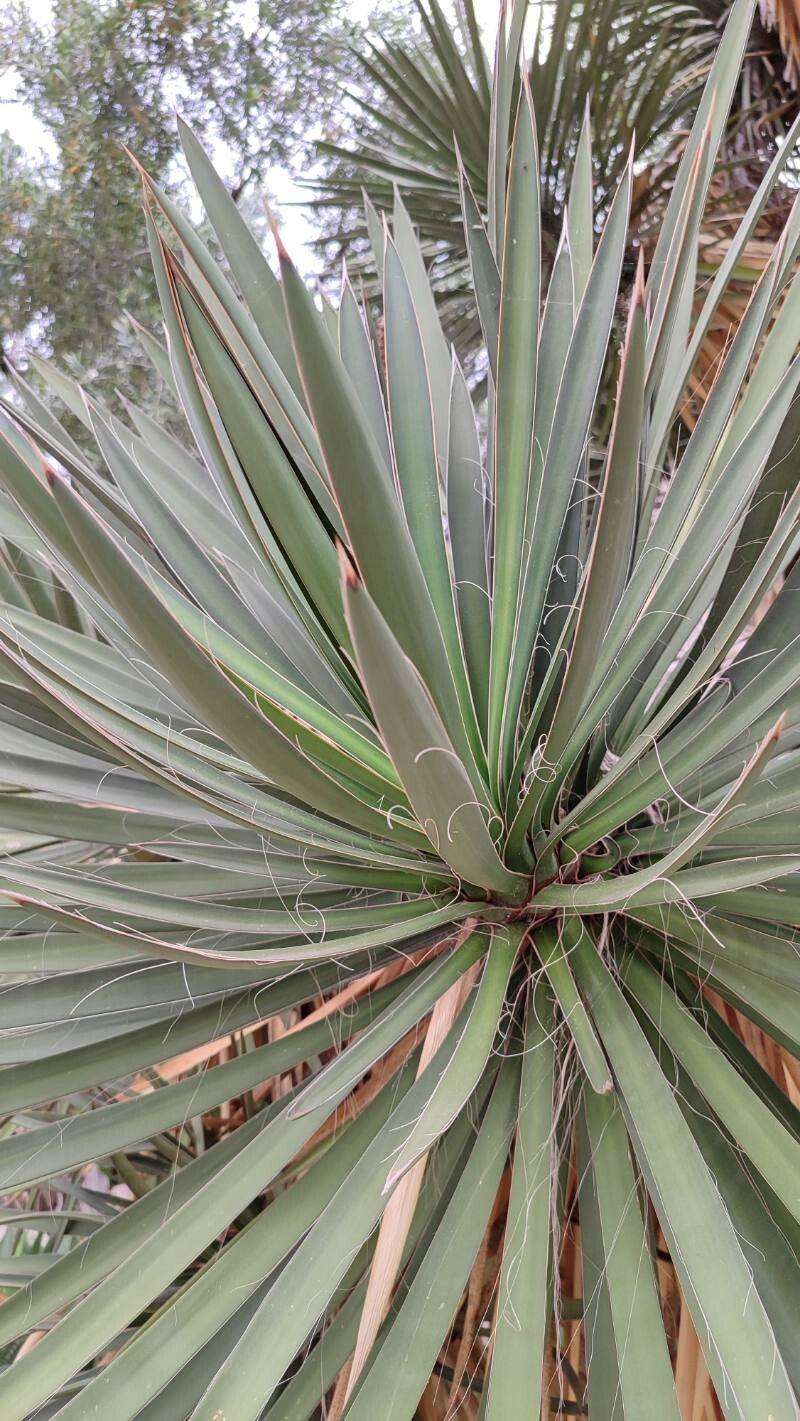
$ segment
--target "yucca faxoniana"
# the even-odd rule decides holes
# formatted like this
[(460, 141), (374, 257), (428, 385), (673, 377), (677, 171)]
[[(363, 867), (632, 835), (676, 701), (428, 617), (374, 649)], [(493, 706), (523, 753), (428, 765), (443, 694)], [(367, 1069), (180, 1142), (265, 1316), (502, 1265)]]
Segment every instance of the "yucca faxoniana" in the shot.
[[(415, 236), (400, 200), (380, 248), (385, 318), (377, 341), (345, 280), (339, 311), (317, 306), (283, 250), (279, 284), (190, 133), (186, 153), (235, 288), (170, 201), (144, 177), (146, 219), (170, 352), (147, 341), (194, 434), (194, 452), (132, 407), (125, 423), (53, 373), (54, 388), (95, 438), (93, 455), (36, 395), (3, 415), (2, 826), (20, 836), (2, 863), (3, 1110), (18, 1123), (0, 1143), (1, 1184), (26, 1221), (56, 1196), (65, 1220), (27, 1275), (6, 1263), (0, 1344), (45, 1329), (2, 1376), (3, 1421), (33, 1416), (294, 1421), (343, 1412), (351, 1421), (409, 1421), (446, 1356), (454, 1402), (466, 1377), (483, 1421), (534, 1416), (563, 1376), (553, 1309), (582, 1313), (590, 1415), (679, 1416), (653, 1257), (658, 1239), (674, 1267), (726, 1417), (797, 1417), (800, 1160), (798, 1112), (722, 1014), (727, 1001), (789, 1052), (798, 1051), (800, 664), (794, 622), (800, 518), (796, 471), (800, 209), (755, 291), (691, 438), (672, 440), (687, 372), (776, 174), (768, 176), (691, 331), (697, 227), (753, 7), (737, 0), (695, 122), (648, 277), (620, 291), (632, 173), (625, 172), (595, 251), (587, 129), (548, 290), (541, 292), (536, 141), (528, 92), (510, 114), (516, 51), (500, 35), (488, 233), (465, 185), (465, 223), (492, 378), (485, 441), (465, 381), (442, 336)], [(620, 300), (629, 308), (609, 447), (592, 448), (593, 408)], [(564, 1302), (557, 1283), (559, 1239), (566, 1224), (580, 1232), (583, 1302)], [(108, 1159), (138, 1197), (124, 1206), (90, 1188), (83, 1166)], [(444, 1351), (456, 1319), (462, 1343)]]

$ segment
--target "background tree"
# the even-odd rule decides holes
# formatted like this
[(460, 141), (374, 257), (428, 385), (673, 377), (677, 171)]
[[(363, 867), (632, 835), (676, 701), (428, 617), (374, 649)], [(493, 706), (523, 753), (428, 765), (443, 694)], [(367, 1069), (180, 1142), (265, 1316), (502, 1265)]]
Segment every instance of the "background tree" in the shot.
[(0, 13), (0, 66), (17, 74), (18, 94), (47, 133), (48, 152), (36, 165), (7, 134), (0, 141), (0, 203), (3, 243), (0, 268), (4, 297), (1, 330), (5, 346), (24, 333), (26, 346), (68, 361), (101, 390), (120, 384), (141, 394), (152, 378), (147, 360), (118, 318), (121, 304), (146, 322), (155, 316), (155, 296), (143, 237), (138, 184), (124, 151), (127, 147), (174, 194), (184, 186), (174, 114), (176, 106), (222, 158), (236, 199), (256, 207), (275, 169), (310, 159), (314, 138), (338, 133), (330, 107), (355, 62), (350, 45), (360, 32), (343, 0), (258, 0), (257, 4), (220, 0), (60, 0), (53, 22), (39, 18), (25, 3), (9, 3)]

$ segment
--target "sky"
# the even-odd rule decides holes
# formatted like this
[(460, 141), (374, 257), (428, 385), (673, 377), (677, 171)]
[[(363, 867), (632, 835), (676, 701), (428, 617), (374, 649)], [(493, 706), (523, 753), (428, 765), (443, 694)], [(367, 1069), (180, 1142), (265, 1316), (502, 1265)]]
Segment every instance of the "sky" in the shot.
[[(0, 126), (9, 130), (16, 141), (33, 155), (47, 148), (48, 135), (45, 129), (34, 117), (25, 103), (16, 100), (17, 78), (13, 70), (9, 70), (4, 74), (0, 74)], [(27, 0), (28, 8), (37, 20), (48, 19), (52, 13), (52, 0)]]

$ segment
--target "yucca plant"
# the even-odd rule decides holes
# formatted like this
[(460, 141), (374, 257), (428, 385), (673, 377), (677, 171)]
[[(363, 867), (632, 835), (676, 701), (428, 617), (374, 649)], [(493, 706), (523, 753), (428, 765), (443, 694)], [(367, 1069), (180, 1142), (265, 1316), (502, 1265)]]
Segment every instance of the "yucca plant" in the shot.
[[(2, 864), (2, 1185), (22, 1230), (37, 1227), (48, 1243), (3, 1273), (0, 1344), (14, 1359), (0, 1378), (3, 1421), (34, 1417), (217, 1421), (413, 1421), (458, 1414), (483, 1421), (564, 1414), (635, 1419), (687, 1416), (685, 1356), (696, 1332), (725, 1417), (796, 1419), (800, 1384), (800, 1115), (767, 1067), (799, 1051), (800, 665), (794, 613), (798, 584), (798, 206), (758, 285), (694, 430), (664, 468), (687, 375), (728, 279), (723, 268), (690, 329), (698, 226), (751, 18), (751, 0), (737, 0), (691, 132), (647, 280), (623, 277), (632, 175), (626, 168), (595, 250), (586, 127), (556, 258), (542, 292), (537, 148), (531, 96), (522, 84), (511, 152), (493, 146), (491, 236), (464, 186), (464, 222), (491, 377), (486, 430), (442, 334), (414, 229), (399, 200), (380, 249), (385, 325), (377, 343), (346, 280), (338, 310), (316, 304), (281, 245), (278, 283), (196, 141), (184, 130), (187, 157), (232, 277), (215, 264), (180, 211), (144, 176), (145, 214), (169, 347), (147, 346), (176, 391), (197, 447), (191, 450), (129, 405), (127, 422), (52, 377), (95, 441), (93, 456), (39, 397), (2, 415), (1, 826), (15, 837)], [(627, 318), (609, 447), (589, 448), (595, 401), (620, 305)], [(515, 74), (505, 30), (500, 31), (493, 133), (504, 133)], [(733, 270), (775, 175), (767, 176), (725, 259)], [(752, 1026), (747, 1040), (729, 1024), (729, 1004)]]

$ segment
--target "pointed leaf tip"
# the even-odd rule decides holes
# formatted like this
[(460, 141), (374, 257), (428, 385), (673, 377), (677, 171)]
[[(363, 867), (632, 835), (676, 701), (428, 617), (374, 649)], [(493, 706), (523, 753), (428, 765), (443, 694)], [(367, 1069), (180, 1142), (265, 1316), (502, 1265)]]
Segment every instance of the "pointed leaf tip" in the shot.
[(277, 221), (269, 205), (265, 203), (267, 220), (276, 248), (279, 260), (293, 265), (291, 258), (281, 236)]
[(638, 254), (637, 265), (633, 293), (633, 305), (644, 310), (646, 303), (646, 289), (644, 259), (644, 250), (640, 245)]
[(340, 570), (344, 584), (352, 590), (357, 590), (360, 584), (361, 579), (350, 555), (341, 540), (336, 539), (336, 547), (339, 560)]

